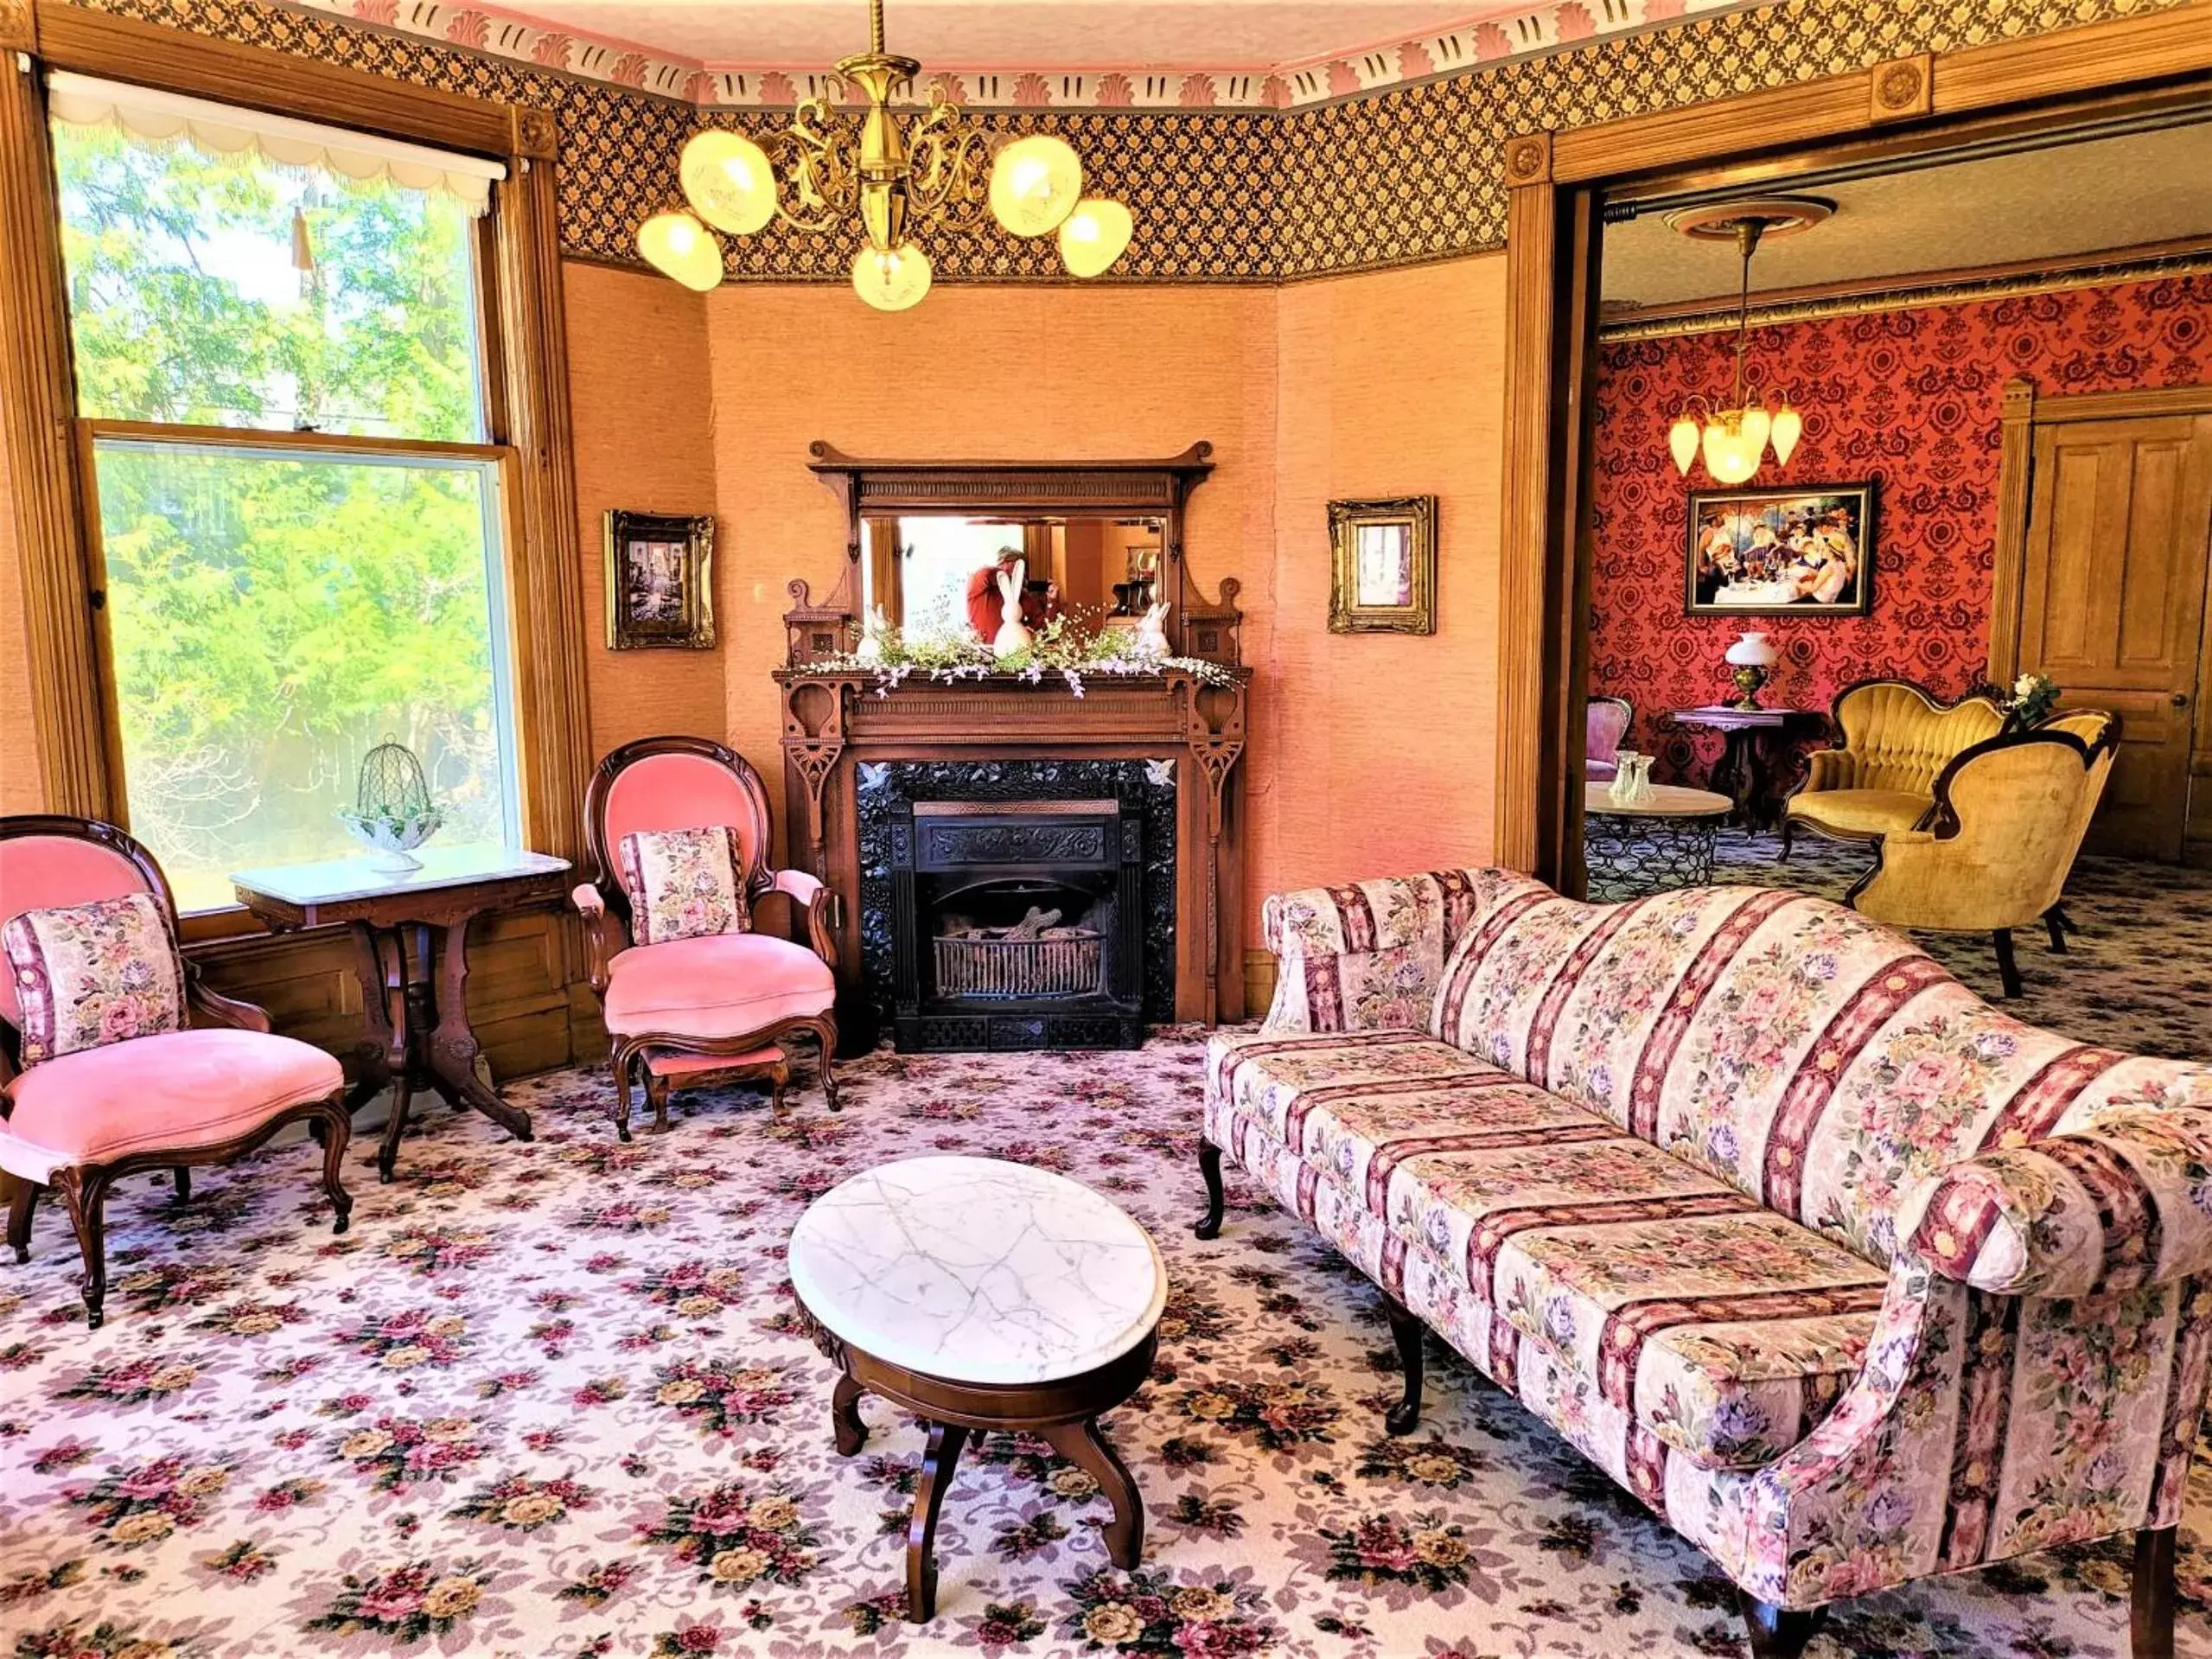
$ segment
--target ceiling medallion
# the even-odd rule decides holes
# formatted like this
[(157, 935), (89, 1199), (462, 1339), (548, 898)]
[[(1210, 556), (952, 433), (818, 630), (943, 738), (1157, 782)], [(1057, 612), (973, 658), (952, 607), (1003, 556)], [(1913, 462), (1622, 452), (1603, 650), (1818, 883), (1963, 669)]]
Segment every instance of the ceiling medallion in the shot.
[[(921, 66), (883, 49), (883, 0), (870, 0), (870, 49), (838, 61), (830, 90), (802, 104), (766, 145), (723, 128), (701, 131), (686, 144), (679, 159), (679, 183), (689, 207), (658, 213), (640, 227), (638, 249), (649, 264), (690, 288), (704, 292), (724, 280), (723, 247), (711, 231), (738, 236), (754, 234), (776, 218), (801, 233), (831, 233), (858, 214), (865, 239), (852, 265), (852, 286), (867, 304), (888, 312), (909, 309), (930, 290), (932, 263), (908, 233), (922, 227), (957, 235), (979, 229), (987, 215), (1016, 237), (1055, 233), (1066, 269), (1079, 278), (1100, 276), (1122, 255), (1134, 231), (1130, 212), (1118, 201), (1083, 195), (1081, 162), (1066, 141), (1048, 134), (994, 139), (933, 85), (926, 110), (902, 124), (888, 105), (911, 86)], [(839, 107), (856, 86), (866, 94), (864, 114)]]
[(1741, 274), (1732, 389), (1729, 404), (1723, 407), (1701, 396), (1692, 396), (1669, 427), (1670, 454), (1685, 477), (1701, 453), (1709, 476), (1723, 485), (1742, 484), (1756, 475), (1769, 446), (1777, 466), (1787, 464), (1803, 431), (1802, 417), (1784, 395), (1770, 411), (1765, 390), (1747, 381), (1748, 319), (1750, 265), (1762, 239), (1800, 233), (1832, 217), (1837, 204), (1826, 199), (1806, 196), (1776, 196), (1710, 204), (1667, 214), (1668, 227), (1694, 239), (1733, 241), (1740, 254)]

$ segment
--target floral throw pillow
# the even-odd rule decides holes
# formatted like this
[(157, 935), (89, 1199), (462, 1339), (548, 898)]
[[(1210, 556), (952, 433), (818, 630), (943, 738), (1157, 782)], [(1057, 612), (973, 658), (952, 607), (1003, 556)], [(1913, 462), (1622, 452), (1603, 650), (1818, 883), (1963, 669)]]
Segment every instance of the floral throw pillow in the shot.
[(183, 1024), (183, 975), (178, 951), (163, 907), (151, 894), (137, 893), (82, 904), (27, 910), (7, 921), (0, 935), (18, 1005), (22, 1062), (27, 1066), (69, 1053), (181, 1029)]
[(619, 875), (631, 907), (633, 941), (641, 946), (698, 936), (750, 931), (750, 917), (741, 876), (743, 866), (735, 830), (725, 825), (631, 833), (622, 836), (618, 847)]

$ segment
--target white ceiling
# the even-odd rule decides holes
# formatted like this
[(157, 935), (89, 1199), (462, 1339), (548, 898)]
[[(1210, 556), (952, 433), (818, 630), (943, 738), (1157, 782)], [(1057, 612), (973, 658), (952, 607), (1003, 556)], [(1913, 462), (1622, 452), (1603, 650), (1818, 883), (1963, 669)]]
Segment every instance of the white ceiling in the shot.
[[(1763, 243), (1752, 265), (1754, 292), (1873, 278), (1954, 270), (2114, 249), (2212, 233), (2212, 121), (1835, 182), (1787, 182), (1765, 188), (1825, 196), (1839, 204), (1833, 218), (1805, 232)], [(1696, 241), (1668, 228), (1661, 214), (1654, 213), (1604, 229), (1603, 296), (1615, 304), (1654, 305), (1736, 294), (1741, 265), (1733, 244)]]
[[(1294, 66), (1426, 36), (1485, 19), (1516, 16), (1528, 5), (1478, 0), (886, 0), (888, 49), (940, 68), (1265, 69)], [(816, 69), (867, 47), (867, 0), (511, 0), (501, 13), (714, 66)]]

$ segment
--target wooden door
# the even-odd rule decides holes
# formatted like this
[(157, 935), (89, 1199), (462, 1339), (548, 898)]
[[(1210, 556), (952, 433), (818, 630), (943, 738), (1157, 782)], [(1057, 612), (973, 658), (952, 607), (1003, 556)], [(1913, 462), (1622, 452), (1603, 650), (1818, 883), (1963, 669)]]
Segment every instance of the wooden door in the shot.
[(2105, 801), (2088, 844), (2091, 851), (2176, 862), (2183, 854), (2206, 612), (2208, 541), (2212, 539), (2212, 413), (2048, 420), (2037, 412), (2020, 607), (2018, 669), (2047, 674), (2064, 688), (2063, 705), (2108, 709), (2122, 718), (2122, 739)]

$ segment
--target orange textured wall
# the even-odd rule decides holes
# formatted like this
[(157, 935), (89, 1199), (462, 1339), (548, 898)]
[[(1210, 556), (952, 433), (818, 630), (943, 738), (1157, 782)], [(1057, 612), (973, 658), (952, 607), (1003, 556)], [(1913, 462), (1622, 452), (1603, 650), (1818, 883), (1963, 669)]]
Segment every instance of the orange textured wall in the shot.
[[(1500, 490), (1503, 419), (1504, 260), (1501, 255), (1287, 287), (1280, 290), (1274, 604), (1270, 695), (1261, 705), (1254, 770), (1256, 898), (1272, 889), (1486, 862), (1493, 843)], [(1430, 494), (1439, 496), (1438, 633), (1431, 637), (1328, 633), (1331, 564), (1326, 510), (1329, 500)]]
[(1186, 534), (1193, 569), (1208, 588), (1229, 574), (1244, 581), (1246, 660), (1264, 663), (1272, 586), (1276, 293), (1266, 289), (940, 288), (915, 309), (889, 316), (870, 310), (845, 287), (742, 284), (707, 296), (712, 361), (713, 443), (724, 568), (727, 740), (773, 778), (780, 769), (779, 703), (768, 672), (783, 658), (787, 580), (803, 576), (825, 597), (843, 566), (844, 523), (834, 499), (806, 467), (808, 443), (819, 437), (853, 455), (927, 458), (1107, 457), (1171, 455), (1202, 437), (1215, 444), (1216, 472), (1193, 496)]
[[(678, 732), (721, 738), (726, 680), (732, 660), (744, 660), (727, 647), (709, 651), (607, 649), (604, 622), (604, 514), (610, 508), (692, 515), (717, 510), (706, 306), (704, 297), (658, 277), (570, 261), (563, 271), (584, 586), (589, 695), (596, 753), (639, 737)], [(718, 622), (728, 582), (725, 551), (718, 546), (715, 564)]]

